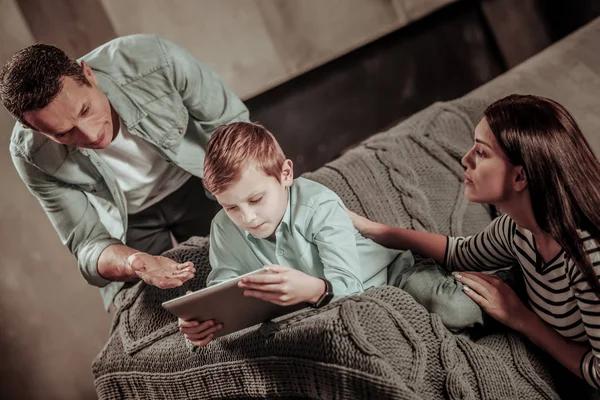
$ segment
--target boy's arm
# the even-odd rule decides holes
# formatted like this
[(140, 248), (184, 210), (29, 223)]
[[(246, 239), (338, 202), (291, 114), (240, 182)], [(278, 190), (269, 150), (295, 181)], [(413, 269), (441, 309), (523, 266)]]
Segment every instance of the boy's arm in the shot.
[(356, 231), (341, 200), (332, 194), (326, 195), (314, 208), (314, 212), (308, 224), (309, 232), (311, 238), (318, 248), (321, 261), (324, 266), (324, 277), (331, 282), (335, 300), (343, 297), (362, 293), (364, 290), (361, 278), (360, 263), (355, 236)]
[(242, 260), (235, 256), (235, 250), (240, 244), (236, 243), (237, 232), (227, 235), (216, 221), (217, 217), (212, 222), (210, 231), (209, 248), (209, 260), (211, 267), (211, 271), (208, 276), (207, 281), (207, 287), (217, 284), (230, 279), (235, 278), (250, 271)]

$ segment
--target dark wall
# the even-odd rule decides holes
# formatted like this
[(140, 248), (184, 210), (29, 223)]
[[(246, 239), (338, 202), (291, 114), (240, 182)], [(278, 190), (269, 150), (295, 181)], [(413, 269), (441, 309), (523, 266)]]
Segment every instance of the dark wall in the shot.
[(253, 120), (263, 123), (279, 140), (286, 155), (294, 161), (296, 175), (313, 170), (336, 158), (347, 148), (375, 133), (382, 131), (435, 101), (449, 100), (465, 94), (544, 48), (600, 14), (600, 1), (568, 0), (493, 0), (471, 1), (466, 0), (451, 4), (425, 18), (314, 70), (300, 76), (246, 102)]

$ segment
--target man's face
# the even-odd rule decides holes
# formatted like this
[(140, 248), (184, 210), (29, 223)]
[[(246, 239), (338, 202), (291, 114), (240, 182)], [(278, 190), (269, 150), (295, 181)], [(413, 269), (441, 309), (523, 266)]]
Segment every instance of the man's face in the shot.
[(224, 209), (229, 218), (240, 228), (249, 232), (254, 236), (261, 239), (271, 237), (280, 223), (287, 208), (288, 200), (287, 188), (291, 186), (293, 179), (292, 161), (286, 160), (283, 167), (280, 179), (266, 174), (253, 166), (249, 166), (243, 170), (239, 179), (234, 182), (223, 192), (215, 196)]
[(24, 113), (24, 119), (33, 129), (37, 130), (55, 142), (78, 148), (103, 149), (111, 143), (118, 128), (118, 116), (111, 106), (107, 98), (97, 85), (97, 79), (88, 64), (82, 63), (84, 75), (91, 85), (80, 84), (71, 77), (62, 77), (63, 88), (48, 106), (40, 110), (31, 111)]

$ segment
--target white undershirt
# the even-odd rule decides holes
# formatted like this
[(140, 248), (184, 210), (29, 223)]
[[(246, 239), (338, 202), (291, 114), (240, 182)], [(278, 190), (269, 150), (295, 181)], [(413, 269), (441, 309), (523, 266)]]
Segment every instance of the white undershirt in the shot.
[(127, 201), (128, 214), (135, 214), (155, 204), (180, 188), (192, 175), (177, 166), (166, 161), (151, 143), (130, 133), (124, 123), (120, 119), (120, 129), (115, 138), (107, 148), (96, 151), (99, 155), (115, 173), (117, 182), (124, 193)]

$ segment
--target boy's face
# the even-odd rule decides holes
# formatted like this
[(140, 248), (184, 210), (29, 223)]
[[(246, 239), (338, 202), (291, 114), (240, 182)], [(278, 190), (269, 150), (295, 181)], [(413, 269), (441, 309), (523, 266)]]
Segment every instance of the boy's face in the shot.
[(293, 170), (291, 160), (286, 160), (283, 165), (280, 178), (269, 176), (263, 171), (258, 169), (251, 165), (244, 169), (239, 179), (231, 184), (226, 190), (215, 196), (229, 217), (238, 227), (247, 231), (257, 238), (264, 239), (272, 236), (282, 219), (287, 207), (288, 200), (287, 189), (293, 183)]

